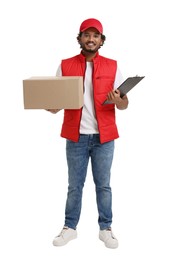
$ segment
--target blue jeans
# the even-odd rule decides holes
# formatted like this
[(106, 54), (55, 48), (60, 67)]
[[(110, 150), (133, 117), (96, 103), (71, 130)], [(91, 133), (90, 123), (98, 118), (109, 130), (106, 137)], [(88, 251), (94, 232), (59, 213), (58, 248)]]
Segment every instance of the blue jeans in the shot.
[(71, 228), (76, 229), (80, 217), (82, 201), (82, 193), (86, 177), (89, 158), (91, 158), (91, 162), (93, 178), (95, 185), (97, 206), (99, 215), (98, 219), (98, 223), (101, 230), (105, 229), (110, 227), (112, 222), (112, 193), (110, 185), (110, 173), (113, 158), (114, 150), (114, 141), (107, 142), (102, 144), (100, 144), (99, 134), (93, 134), (85, 135), (81, 134), (80, 138), (78, 143), (67, 140), (66, 147), (66, 152), (68, 168), (68, 190), (65, 213), (65, 225)]

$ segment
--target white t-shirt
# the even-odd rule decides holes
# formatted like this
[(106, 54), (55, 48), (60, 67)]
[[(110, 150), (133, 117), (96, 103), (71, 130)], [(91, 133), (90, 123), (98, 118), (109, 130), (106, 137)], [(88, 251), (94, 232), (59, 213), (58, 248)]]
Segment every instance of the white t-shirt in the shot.
[[(99, 133), (98, 128), (97, 121), (95, 115), (94, 103), (93, 96), (93, 90), (92, 77), (93, 63), (91, 62), (86, 62), (86, 67), (84, 83), (84, 105), (82, 110), (82, 114), (80, 126), (80, 133), (83, 134), (94, 134)], [(118, 87), (123, 81), (124, 80), (119, 68), (117, 68), (116, 77), (114, 84), (114, 89), (118, 88)], [(62, 76), (62, 74), (61, 65), (60, 64), (57, 70), (56, 75), (57, 76)]]

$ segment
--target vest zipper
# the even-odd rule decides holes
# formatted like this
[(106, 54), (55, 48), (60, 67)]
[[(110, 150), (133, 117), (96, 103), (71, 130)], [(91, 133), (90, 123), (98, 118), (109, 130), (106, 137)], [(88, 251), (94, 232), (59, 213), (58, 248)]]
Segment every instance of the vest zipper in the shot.
[(93, 72), (92, 76), (93, 74), (92, 78), (93, 92), (93, 96), (94, 106), (96, 119), (98, 127), (98, 131), (100, 135), (99, 121), (98, 123), (98, 121), (97, 112), (95, 104), (95, 90), (94, 79), (95, 69), (95, 65), (93, 61)]
[[(82, 106), (80, 113), (80, 118), (78, 128), (78, 140), (79, 142), (80, 132), (80, 125), (82, 116), (82, 112), (83, 108)], [(83, 94), (84, 96), (85, 88), (84, 82), (85, 80), (85, 73), (83, 73), (84, 77), (83, 75)], [(84, 71), (86, 72), (86, 64), (85, 62), (85, 67)]]

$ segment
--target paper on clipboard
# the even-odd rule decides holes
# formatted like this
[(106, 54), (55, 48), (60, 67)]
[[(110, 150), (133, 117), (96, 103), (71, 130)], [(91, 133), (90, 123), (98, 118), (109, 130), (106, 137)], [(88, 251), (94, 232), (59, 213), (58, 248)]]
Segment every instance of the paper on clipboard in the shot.
[[(120, 96), (121, 98), (125, 95), (135, 86), (146, 76), (136, 76), (134, 77), (129, 77), (117, 88), (120, 92)], [(103, 106), (105, 104), (110, 104), (113, 102), (106, 100), (103, 102)]]

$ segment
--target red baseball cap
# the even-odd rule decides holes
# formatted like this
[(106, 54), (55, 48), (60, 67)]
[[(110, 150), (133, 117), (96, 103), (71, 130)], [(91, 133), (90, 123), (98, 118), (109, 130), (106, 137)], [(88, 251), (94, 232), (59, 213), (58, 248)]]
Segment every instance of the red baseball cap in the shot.
[(92, 28), (96, 28), (99, 32), (100, 33), (102, 34), (103, 32), (103, 27), (100, 21), (96, 19), (92, 18), (90, 18), (85, 20), (81, 23), (79, 31), (82, 32), (83, 32), (89, 28), (94, 27)]

